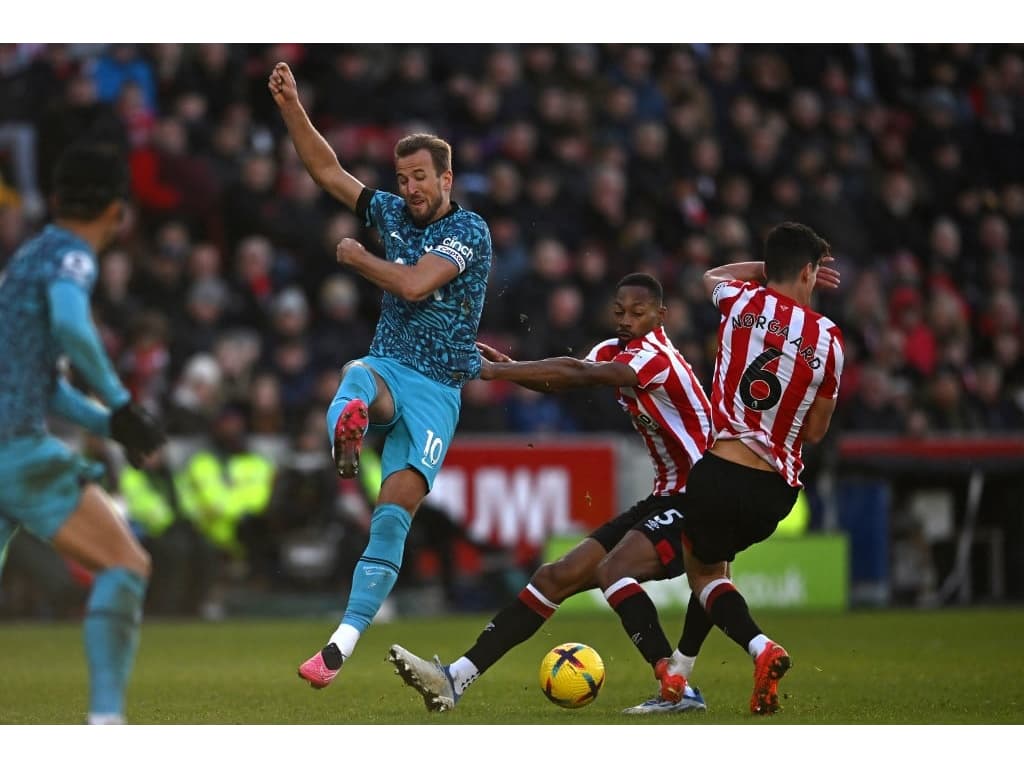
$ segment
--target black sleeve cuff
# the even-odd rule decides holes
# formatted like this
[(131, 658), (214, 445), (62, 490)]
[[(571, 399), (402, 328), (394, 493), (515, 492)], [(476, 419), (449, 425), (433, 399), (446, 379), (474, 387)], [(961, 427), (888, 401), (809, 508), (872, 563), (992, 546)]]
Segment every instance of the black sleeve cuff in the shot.
[(376, 192), (374, 188), (364, 187), (357, 200), (355, 208), (355, 212), (361, 221), (365, 222), (367, 218), (367, 214), (371, 199)]

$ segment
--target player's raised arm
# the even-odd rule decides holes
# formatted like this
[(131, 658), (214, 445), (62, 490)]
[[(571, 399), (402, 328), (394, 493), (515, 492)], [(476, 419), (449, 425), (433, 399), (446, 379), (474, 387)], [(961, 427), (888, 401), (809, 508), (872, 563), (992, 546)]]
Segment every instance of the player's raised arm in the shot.
[[(747, 282), (755, 282), (764, 283), (768, 280), (765, 274), (763, 261), (750, 261), (722, 265), (706, 271), (703, 276), (703, 281), (706, 295), (711, 299), (717, 285), (722, 282), (737, 280)], [(835, 260), (831, 253), (827, 253), (821, 257), (816, 273), (814, 287), (835, 289), (840, 286), (840, 272), (830, 265)]]
[(727, 264), (718, 266), (706, 271), (703, 276), (703, 282), (706, 295), (710, 300), (717, 285), (722, 282), (737, 280), (747, 282), (765, 282), (764, 265), (763, 261), (751, 261)]
[(314, 127), (299, 99), (296, 80), (287, 63), (278, 62), (269, 76), (268, 87), (279, 109), (297, 153), (311, 176), (318, 185), (353, 211), (364, 185), (341, 166), (336, 154), (327, 141)]

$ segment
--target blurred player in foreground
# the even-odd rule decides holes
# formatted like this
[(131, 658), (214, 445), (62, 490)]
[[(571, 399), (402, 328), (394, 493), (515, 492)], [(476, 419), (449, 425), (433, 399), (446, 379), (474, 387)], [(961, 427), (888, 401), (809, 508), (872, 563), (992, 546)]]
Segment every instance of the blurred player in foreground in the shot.
[[(56, 165), (54, 183), (55, 221), (19, 249), (0, 278), (0, 454), (0, 566), (6, 546), (19, 528), (51, 543), (59, 553), (78, 562), (95, 573), (84, 619), (84, 639), (90, 682), (88, 724), (117, 724), (125, 721), (125, 691), (136, 654), (144, 595), (151, 561), (108, 496), (95, 481), (103, 470), (74, 452), (47, 431), (47, 413), (54, 412), (98, 435), (112, 437), (124, 447), (128, 460), (138, 468), (165, 440), (155, 420), (131, 401), (103, 349), (90, 315), (90, 295), (97, 277), (96, 255), (118, 236), (127, 204), (128, 171), (114, 150), (103, 147), (71, 147)], [(99, 405), (71, 385), (58, 370), (61, 357), (65, 357), (103, 405)], [(40, 675), (46, 675), (45, 660), (40, 658)]]
[(386, 258), (376, 257), (355, 240), (346, 237), (337, 246), (337, 261), (384, 290), (380, 317), (369, 355), (346, 365), (338, 391), (327, 413), (327, 426), (339, 475), (352, 478), (358, 470), (359, 451), (368, 428), (385, 434), (381, 458), (383, 480), (371, 520), (370, 539), (356, 567), (345, 615), (325, 646), (299, 667), (299, 675), (317, 689), (331, 683), (396, 583), (411, 522), (442, 465), (460, 416), (462, 384), (479, 374), (481, 359), (475, 345), (492, 257), (490, 230), (480, 216), (464, 209), (451, 199), (453, 176), (450, 145), (436, 136), (416, 133), (399, 140), (394, 151), (398, 195), (371, 189), (343, 169), (330, 145), (313, 126), (299, 100), (295, 78), (287, 64), (278, 63), (267, 82), (298, 154), (314, 181), (379, 232)]
[[(451, 664), (424, 660), (399, 645), (392, 646), (388, 656), (405, 682), (420, 692), (429, 710), (442, 711), (453, 708), (468, 686), (512, 648), (530, 638), (567, 598), (600, 585), (606, 557), (611, 550), (641, 580), (673, 578), (683, 572), (679, 510), (691, 465), (706, 451), (710, 433), (710, 404), (690, 366), (668, 338), (663, 327), (665, 311), (661, 284), (650, 275), (635, 273), (619, 281), (613, 307), (618, 335), (595, 346), (583, 361), (569, 357), (517, 362), (484, 344), (478, 344), (486, 359), (480, 378), (508, 380), (543, 393), (598, 385), (615, 387), (617, 399), (630, 418), (650, 454), (655, 476), (652, 494), (590, 534), (559, 560), (541, 566), (515, 600), (495, 615), (469, 650)], [(656, 697), (627, 711), (636, 715), (706, 708), (701, 693), (685, 684), (676, 691), (661, 690)], [(702, 610), (691, 621), (688, 615), (684, 632), (693, 660), (712, 626)], [(656, 678), (668, 660), (652, 660)]]

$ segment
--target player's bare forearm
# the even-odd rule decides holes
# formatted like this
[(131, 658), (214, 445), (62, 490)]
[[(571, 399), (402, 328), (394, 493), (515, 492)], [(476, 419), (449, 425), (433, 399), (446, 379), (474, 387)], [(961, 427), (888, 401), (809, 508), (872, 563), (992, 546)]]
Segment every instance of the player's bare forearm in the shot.
[(569, 357), (558, 357), (535, 361), (495, 362), (484, 362), (481, 371), (481, 378), (509, 381), (538, 392), (555, 392), (588, 386), (596, 383), (589, 374), (590, 364), (584, 361)]
[(500, 362), (487, 364), (481, 371), (481, 377), (485, 378), (509, 381), (539, 392), (554, 392), (577, 387), (585, 386), (583, 370), (586, 364), (582, 361), (569, 357), (561, 357), (535, 361)]
[(415, 285), (415, 276), (410, 266), (386, 261), (365, 250), (360, 244), (355, 245), (343, 242), (338, 247), (338, 261), (383, 290), (407, 301), (423, 300), (429, 292), (423, 295), (421, 289)]
[(340, 164), (336, 154), (322, 135), (315, 129), (303, 107), (297, 100), (281, 106), (280, 112), (297, 153), (312, 177), (319, 182), (328, 169)]
[(703, 276), (703, 283), (706, 295), (710, 298), (713, 294), (716, 286), (722, 282), (736, 280), (748, 282), (764, 282), (766, 278), (764, 272), (764, 261), (748, 261), (721, 265), (706, 271)]
[(458, 268), (449, 262), (431, 254), (425, 254), (416, 265), (405, 265), (379, 258), (365, 249), (363, 245), (353, 238), (344, 238), (337, 246), (336, 257), (339, 264), (350, 268), (383, 290), (406, 301), (417, 302), (426, 299), (435, 291), (456, 276)]
[(340, 164), (336, 154), (327, 141), (313, 126), (300, 103), (296, 101), (283, 105), (280, 111), (296, 151), (310, 175), (318, 185), (353, 211), (364, 184), (347, 172)]

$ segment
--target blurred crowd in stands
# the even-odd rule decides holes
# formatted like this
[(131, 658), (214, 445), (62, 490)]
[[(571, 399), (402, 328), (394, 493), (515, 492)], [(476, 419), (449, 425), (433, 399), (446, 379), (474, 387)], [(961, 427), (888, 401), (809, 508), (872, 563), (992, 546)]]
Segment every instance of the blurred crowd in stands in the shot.
[[(844, 287), (816, 302), (845, 332), (847, 362), (833, 434), (854, 431), (911, 434), (1024, 431), (1024, 45), (662, 45), (608, 44), (439, 45), (3, 44), (0, 55), (0, 269), (25, 238), (46, 223), (50, 170), (61, 149), (74, 139), (101, 139), (120, 145), (129, 161), (136, 208), (123, 243), (103, 255), (93, 310), (108, 350), (133, 394), (163, 418), (172, 437), (203, 442), (285, 439), (294, 456), (325, 455), (323, 416), (344, 363), (368, 350), (380, 297), (376, 289), (335, 265), (335, 243), (352, 236), (380, 252), (375, 235), (314, 184), (294, 152), (265, 84), (275, 61), (290, 62), (312, 120), (334, 146), (344, 166), (368, 185), (394, 191), (391, 151), (396, 138), (418, 129), (438, 133), (454, 145), (455, 200), (486, 217), (496, 252), (480, 337), (520, 358), (583, 354), (611, 332), (608, 302), (619, 276), (638, 269), (658, 276), (666, 287), (669, 333), (708, 386), (719, 315), (702, 297), (701, 272), (725, 261), (757, 259), (762, 232), (782, 219), (806, 222), (831, 242)], [(468, 382), (459, 432), (629, 432), (630, 426), (608, 393), (568, 397), (543, 396), (497, 382)], [(256, 506), (272, 507), (274, 472), (251, 466), (238, 472), (258, 487)]]

